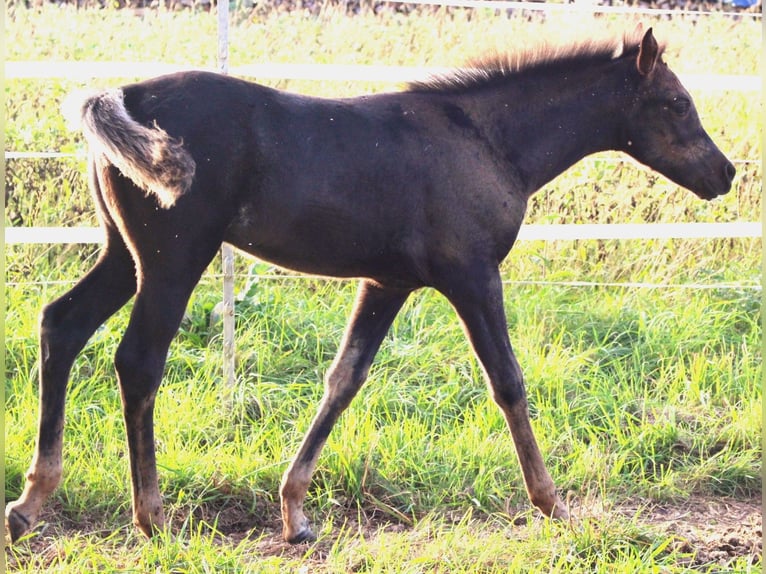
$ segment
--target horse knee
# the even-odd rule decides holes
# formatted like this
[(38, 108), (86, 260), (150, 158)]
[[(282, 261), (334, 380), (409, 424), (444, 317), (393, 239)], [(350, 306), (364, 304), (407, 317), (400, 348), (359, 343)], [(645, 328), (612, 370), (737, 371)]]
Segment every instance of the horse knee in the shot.
[(507, 377), (500, 379), (490, 379), (490, 388), (492, 397), (497, 404), (505, 411), (517, 408), (526, 408), (527, 404), (526, 390), (523, 381), (520, 377)]

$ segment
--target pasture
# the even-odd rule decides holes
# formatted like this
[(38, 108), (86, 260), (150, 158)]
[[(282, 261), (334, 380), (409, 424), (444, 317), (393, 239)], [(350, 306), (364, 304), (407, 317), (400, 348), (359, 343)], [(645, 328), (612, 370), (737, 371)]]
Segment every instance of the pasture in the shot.
[[(435, 292), (423, 291), (410, 298), (384, 342), (364, 388), (335, 428), (322, 455), (306, 504), (319, 538), (315, 543), (290, 546), (280, 540), (278, 482), (313, 416), (356, 289), (354, 283), (293, 276), (259, 262), (237, 257), (237, 386), (229, 390), (221, 382), (222, 330), (210, 317), (221, 296), (219, 265), (212, 265), (195, 292), (169, 357), (155, 415), (161, 491), (173, 533), (148, 542), (130, 526), (130, 491), (123, 422), (112, 357), (128, 317), (129, 305), (97, 332), (73, 367), (67, 403), (63, 484), (49, 502), (37, 531), (4, 552), (10, 572), (577, 572), (651, 571), (755, 572), (761, 570), (761, 241), (750, 239), (518, 242), (502, 266), (511, 339), (525, 374), (533, 426), (548, 467), (573, 512), (570, 523), (550, 523), (529, 508), (510, 436), (450, 306)], [(454, 66), (482, 53), (540, 41), (635, 27), (634, 18), (553, 13), (544, 18), (475, 10), (347, 15), (329, 8), (316, 15), (276, 12), (232, 16), (230, 65), (269, 62)], [(720, 89), (692, 90), (704, 127), (739, 169), (732, 193), (709, 203), (612, 153), (588, 158), (543, 188), (531, 201), (527, 223), (696, 222), (757, 220), (761, 212), (761, 95)], [(34, 10), (15, 9), (5, 16), (7, 60), (156, 61), (212, 68), (216, 55), (216, 22), (211, 14), (76, 10), (49, 6)], [(6, 247), (5, 499), (16, 499), (34, 447), (37, 409), (37, 318), (42, 305), (61, 293), (95, 261), (97, 246), (17, 245)], [(68, 159), (6, 161), (6, 226), (96, 225), (84, 178), (84, 160)], [(678, 73), (759, 74), (761, 48), (761, 21), (718, 17), (643, 19), (668, 46), (666, 58)], [(58, 110), (61, 98), (74, 88), (124, 84), (123, 80), (16, 79), (6, 82), (6, 149), (20, 151), (82, 151), (82, 138), (67, 131)], [(279, 81), (264, 83), (313, 95), (343, 96), (398, 88), (385, 82)]]

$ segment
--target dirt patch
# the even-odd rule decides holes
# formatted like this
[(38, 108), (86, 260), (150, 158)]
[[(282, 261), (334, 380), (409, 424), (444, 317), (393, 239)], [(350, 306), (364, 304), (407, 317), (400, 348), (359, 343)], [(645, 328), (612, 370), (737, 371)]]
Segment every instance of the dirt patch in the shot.
[[(674, 539), (668, 550), (676, 550), (685, 556), (679, 564), (693, 570), (720, 567), (723, 571), (734, 561), (743, 557), (753, 565), (762, 561), (762, 507), (760, 498), (740, 499), (693, 496), (686, 500), (669, 503), (650, 503), (632, 499), (606, 509), (599, 501), (569, 501), (575, 521), (591, 518), (599, 520), (609, 515), (617, 515)], [(302, 562), (307, 567), (321, 571), (335, 541), (331, 535), (314, 544), (289, 545), (281, 539), (281, 522), (277, 505), (266, 505), (255, 513), (237, 505), (220, 508), (212, 506), (194, 508), (195, 519), (217, 524), (220, 545), (235, 545), (248, 541), (254, 544), (254, 558), (281, 557)], [(97, 533), (102, 524), (81, 522), (76, 526), (62, 518), (62, 513), (49, 506), (41, 519), (47, 523), (40, 535), (28, 541), (22, 556), (35, 558), (38, 565), (52, 564), (62, 557), (58, 539), (87, 533)], [(346, 526), (372, 541), (383, 532), (406, 534), (413, 527), (391, 522), (391, 516), (374, 509), (367, 512), (355, 509), (344, 516)], [(26, 560), (7, 551), (6, 556), (10, 572)], [(522, 512), (514, 523), (522, 530), (529, 519), (530, 512)], [(177, 514), (171, 518), (172, 523), (183, 523), (186, 517)]]
[[(608, 509), (599, 504), (571, 502), (573, 515), (581, 519), (590, 517), (603, 518), (605, 514), (617, 514), (675, 539), (670, 548), (689, 556), (684, 565), (691, 568), (715, 565), (725, 567), (742, 556), (754, 565), (762, 560), (762, 503), (760, 498), (738, 499), (696, 495), (685, 500), (665, 503), (650, 503), (638, 500), (630, 500)], [(218, 515), (218, 526), (228, 542), (235, 544), (247, 539), (257, 539), (258, 552), (265, 556), (278, 556), (296, 559), (305, 558), (308, 546), (286, 544), (281, 537), (281, 520), (276, 508), (261, 508), (260, 521), (254, 525), (252, 517), (238, 513), (224, 512)], [(391, 516), (374, 509), (362, 513), (364, 523), (358, 524), (360, 513), (355, 509), (348, 512), (345, 522), (352, 530), (362, 532), (365, 538), (372, 539), (384, 531), (405, 533), (411, 528), (407, 525), (391, 523)], [(319, 565), (330, 551), (334, 541), (331, 537), (312, 546), (310, 562)], [(523, 517), (517, 526), (523, 527), (527, 519)], [(523, 512), (520, 516), (529, 516)]]
[[(606, 513), (618, 514), (626, 519), (634, 519), (638, 523), (675, 539), (670, 548), (689, 556), (681, 565), (692, 568), (715, 565), (725, 567), (743, 556), (750, 564), (758, 564), (762, 559), (762, 502), (760, 498), (740, 499), (694, 496), (684, 501), (669, 503), (650, 503), (634, 500), (624, 502), (608, 510), (596, 506), (572, 503), (574, 515), (582, 519), (590, 516), (600, 518)], [(281, 539), (281, 521), (278, 514), (273, 514), (268, 521), (249, 531), (232, 530), (226, 534), (230, 542), (238, 542), (247, 538), (259, 537), (258, 550), (265, 556), (282, 556), (298, 559), (306, 555), (307, 545), (292, 546)], [(347, 525), (355, 525), (370, 540), (382, 532), (405, 532), (411, 528), (403, 524), (392, 524), (390, 516), (382, 515), (374, 511), (366, 517), (364, 524), (357, 525), (359, 515), (355, 511), (348, 516)], [(331, 548), (333, 541), (329, 540), (314, 546), (311, 558), (311, 562), (321, 562)], [(519, 527), (527, 520), (522, 519)]]
[(685, 501), (663, 504), (642, 505), (635, 503), (621, 504), (616, 510), (626, 516), (638, 516), (641, 523), (650, 525), (677, 538), (676, 549), (692, 555), (689, 566), (716, 564), (724, 566), (739, 557), (748, 558), (753, 565), (762, 560), (762, 502), (760, 498), (744, 500), (738, 499), (694, 496)]

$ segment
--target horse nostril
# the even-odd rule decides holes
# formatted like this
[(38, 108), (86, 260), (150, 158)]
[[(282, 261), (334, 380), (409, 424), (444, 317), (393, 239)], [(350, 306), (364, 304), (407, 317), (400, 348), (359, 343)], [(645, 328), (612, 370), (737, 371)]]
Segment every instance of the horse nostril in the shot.
[(734, 178), (736, 173), (736, 169), (732, 163), (728, 162), (727, 162), (724, 168), (725, 175), (730, 184), (732, 182)]

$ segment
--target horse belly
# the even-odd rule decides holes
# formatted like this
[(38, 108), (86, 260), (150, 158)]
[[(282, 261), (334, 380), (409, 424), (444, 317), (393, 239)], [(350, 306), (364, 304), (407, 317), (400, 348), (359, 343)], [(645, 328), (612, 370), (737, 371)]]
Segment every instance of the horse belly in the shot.
[(243, 209), (236, 221), (228, 230), (224, 240), (246, 253), (284, 268), (300, 272), (340, 278), (365, 277), (384, 282), (419, 284), (415, 252), (415, 240), (405, 226), (388, 226), (385, 221), (356, 218), (345, 212), (326, 207), (314, 206), (299, 213), (258, 213), (253, 209)]

